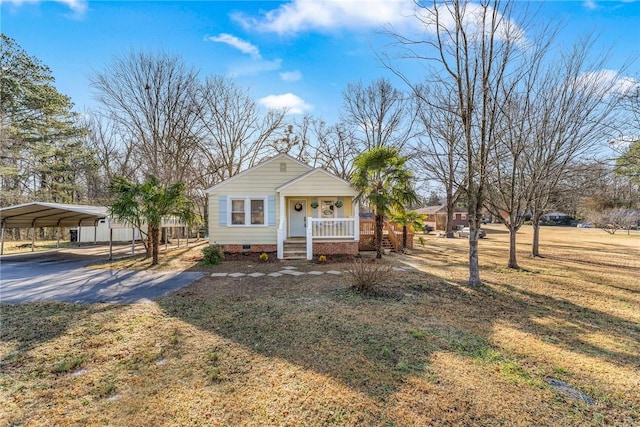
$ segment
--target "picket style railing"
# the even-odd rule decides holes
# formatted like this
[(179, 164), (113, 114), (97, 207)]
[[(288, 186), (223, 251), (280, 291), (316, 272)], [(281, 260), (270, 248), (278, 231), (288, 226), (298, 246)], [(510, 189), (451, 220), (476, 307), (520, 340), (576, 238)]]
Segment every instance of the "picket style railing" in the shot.
[(356, 218), (340, 218), (324, 219), (307, 217), (307, 231), (306, 235), (307, 251), (307, 259), (311, 260), (313, 256), (313, 243), (314, 239), (348, 239), (359, 240), (359, 229)]

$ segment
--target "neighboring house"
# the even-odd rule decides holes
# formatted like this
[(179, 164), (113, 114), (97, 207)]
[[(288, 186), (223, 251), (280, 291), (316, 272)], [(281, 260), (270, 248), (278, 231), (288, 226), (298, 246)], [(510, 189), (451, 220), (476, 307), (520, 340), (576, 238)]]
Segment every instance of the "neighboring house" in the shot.
[(562, 223), (566, 223), (568, 224), (572, 218), (571, 215), (562, 212), (558, 212), (554, 211), (555, 212), (550, 212), (545, 214), (542, 216), (542, 220), (548, 222)]
[(357, 194), (350, 183), (321, 168), (313, 168), (286, 154), (279, 154), (208, 189), (209, 243), (220, 245), (225, 253), (276, 252), (278, 259), (291, 258), (312, 258), (319, 255), (357, 255), (359, 238), (359, 206), (354, 200)]
[[(418, 213), (425, 216), (424, 224), (433, 226), (437, 230), (446, 230), (447, 214), (447, 205), (438, 205), (436, 206), (430, 206), (414, 210)], [(464, 227), (469, 225), (467, 208), (459, 207), (454, 207), (453, 224), (452, 230)]]

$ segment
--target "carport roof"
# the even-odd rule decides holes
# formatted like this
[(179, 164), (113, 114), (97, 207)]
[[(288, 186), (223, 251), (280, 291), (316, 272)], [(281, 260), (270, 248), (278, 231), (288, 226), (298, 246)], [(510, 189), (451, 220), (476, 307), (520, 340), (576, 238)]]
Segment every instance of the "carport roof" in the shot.
[(103, 206), (74, 205), (50, 203), (35, 202), (18, 205), (8, 207), (0, 208), (0, 220), (4, 228), (28, 228), (33, 226), (44, 227), (76, 227), (80, 225), (91, 226), (95, 225), (97, 221), (108, 217), (108, 208)]

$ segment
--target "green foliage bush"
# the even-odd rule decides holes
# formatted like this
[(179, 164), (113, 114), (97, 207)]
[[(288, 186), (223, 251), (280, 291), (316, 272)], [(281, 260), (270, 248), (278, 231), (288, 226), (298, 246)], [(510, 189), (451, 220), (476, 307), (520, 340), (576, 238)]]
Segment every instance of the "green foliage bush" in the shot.
[(202, 249), (203, 257), (204, 255), (203, 261), (204, 265), (218, 265), (224, 258), (223, 252), (219, 246), (211, 245)]

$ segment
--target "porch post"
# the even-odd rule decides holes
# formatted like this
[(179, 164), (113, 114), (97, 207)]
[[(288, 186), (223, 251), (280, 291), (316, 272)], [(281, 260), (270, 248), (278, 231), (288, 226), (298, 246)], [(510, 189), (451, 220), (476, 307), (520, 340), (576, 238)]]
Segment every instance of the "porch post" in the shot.
[(312, 216), (307, 218), (306, 240), (306, 244), (307, 260), (312, 260), (313, 258), (313, 236), (312, 234), (313, 226), (312, 222), (313, 220)]
[(354, 240), (359, 242), (360, 238), (360, 227), (359, 206), (359, 202), (355, 201), (354, 202), (354, 215), (355, 219), (354, 230)]
[(280, 218), (278, 227), (277, 232), (277, 259), (283, 259), (284, 255), (284, 249), (285, 231), (286, 217), (285, 196), (281, 194), (279, 199), (280, 213)]

